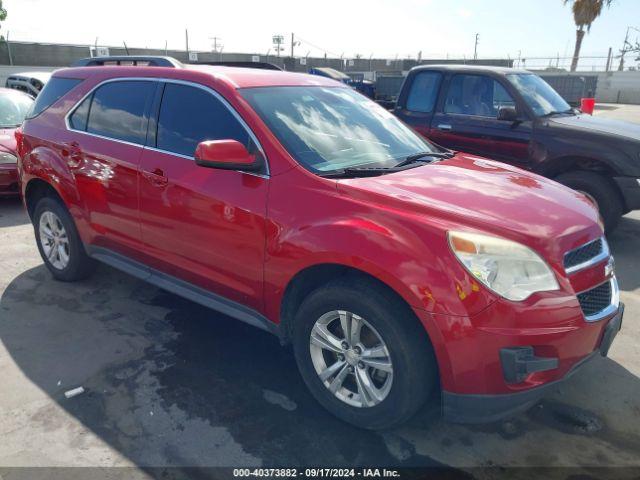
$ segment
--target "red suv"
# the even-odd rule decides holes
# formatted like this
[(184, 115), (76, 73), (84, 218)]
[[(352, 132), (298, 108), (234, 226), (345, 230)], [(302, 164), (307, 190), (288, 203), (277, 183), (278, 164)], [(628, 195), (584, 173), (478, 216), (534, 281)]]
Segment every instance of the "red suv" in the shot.
[(43, 261), (56, 279), (72, 282), (88, 275), (98, 260), (199, 303), (278, 335), (283, 343), (292, 343), (301, 375), (316, 399), (335, 415), (358, 426), (377, 429), (396, 425), (410, 418), (432, 393), (440, 393), (446, 419), (471, 422), (491, 421), (527, 407), (590, 358), (606, 353), (623, 320), (612, 260), (595, 208), (583, 195), (544, 178), (504, 164), (443, 149), (419, 137), (393, 115), (345, 85), (317, 76), (244, 68), (179, 65), (174, 61), (163, 66), (93, 66), (56, 71), (18, 135), (22, 192)]

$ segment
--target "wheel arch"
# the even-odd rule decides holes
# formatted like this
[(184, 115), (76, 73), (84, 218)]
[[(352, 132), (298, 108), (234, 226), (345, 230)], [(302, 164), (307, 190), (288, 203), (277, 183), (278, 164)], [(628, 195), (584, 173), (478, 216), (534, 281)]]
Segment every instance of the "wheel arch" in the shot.
[(282, 341), (288, 344), (290, 340), (292, 328), (297, 311), (304, 300), (311, 292), (338, 278), (349, 277), (370, 283), (374, 288), (383, 289), (409, 310), (422, 327), (430, 341), (433, 342), (427, 328), (414, 312), (412, 306), (409, 301), (387, 282), (364, 270), (338, 263), (320, 263), (303, 268), (292, 277), (285, 288), (280, 307), (280, 329)]
[(57, 189), (50, 183), (39, 177), (35, 177), (30, 179), (24, 188), (24, 201), (29, 216), (33, 221), (33, 215), (37, 204), (40, 199), (47, 197), (51, 197), (57, 199), (64, 205), (67, 205), (63, 197)]
[(536, 173), (538, 173), (549, 178), (553, 178), (563, 173), (575, 170), (589, 171), (609, 176), (614, 176), (618, 174), (616, 168), (609, 161), (583, 155), (565, 155), (560, 157), (556, 157), (547, 161), (538, 168)]

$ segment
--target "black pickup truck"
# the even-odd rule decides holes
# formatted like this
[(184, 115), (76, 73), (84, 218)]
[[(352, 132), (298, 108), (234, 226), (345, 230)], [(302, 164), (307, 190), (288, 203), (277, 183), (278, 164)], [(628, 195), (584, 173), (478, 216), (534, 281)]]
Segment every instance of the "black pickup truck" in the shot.
[(582, 192), (599, 207), (607, 233), (612, 231), (622, 215), (640, 207), (640, 125), (594, 117), (573, 109), (543, 79), (528, 71), (508, 68), (452, 65), (414, 67), (405, 79), (394, 110), (396, 115), (425, 137), (442, 146), (506, 162), (554, 179), (563, 184)]

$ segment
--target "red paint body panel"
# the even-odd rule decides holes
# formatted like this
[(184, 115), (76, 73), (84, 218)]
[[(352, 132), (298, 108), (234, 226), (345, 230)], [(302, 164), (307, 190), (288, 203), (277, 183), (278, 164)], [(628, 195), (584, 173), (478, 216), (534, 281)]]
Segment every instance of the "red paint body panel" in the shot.
[[(0, 197), (7, 196), (15, 196), (19, 194), (19, 190), (17, 188), (19, 179), (18, 174), (18, 170), (16, 162), (11, 164), (0, 164)], [(4, 151), (8, 153), (16, 154), (16, 148), (15, 129), (6, 129), (0, 129), (0, 150)]]
[[(338, 264), (361, 270), (387, 284), (411, 306), (428, 333), (435, 348), (443, 389), (458, 393), (489, 394), (526, 389), (562, 377), (572, 365), (595, 349), (606, 321), (587, 324), (574, 294), (606, 280), (603, 264), (567, 277), (562, 264), (564, 253), (602, 235), (595, 208), (580, 195), (545, 178), (481, 158), (460, 154), (452, 159), (374, 178), (323, 179), (302, 168), (288, 153), (240, 95), (236, 89), (273, 85), (307, 85), (344, 86), (323, 77), (227, 67), (203, 67), (184, 69), (132, 67), (91, 67), (62, 70), (55, 75), (86, 79), (83, 83), (24, 127), (24, 152), (20, 166), (23, 193), (32, 179), (43, 179), (57, 190), (75, 218), (84, 243), (112, 248), (163, 272), (199, 286), (254, 309), (276, 324), (280, 322), (283, 296), (291, 280), (304, 269), (321, 264)], [(225, 98), (251, 129), (265, 150), (270, 176), (198, 167), (193, 161), (151, 148), (119, 143), (67, 130), (63, 116), (98, 83), (113, 77), (153, 77), (189, 81), (209, 87)], [(514, 240), (532, 248), (549, 263), (557, 278), (560, 290), (535, 294), (523, 302), (507, 302), (481, 285), (465, 270), (450, 250), (446, 235), (447, 230), (477, 231)], [(515, 387), (503, 381), (498, 355), (500, 347), (532, 344), (539, 355), (559, 357), (559, 369), (534, 375)], [(68, 151), (69, 143), (78, 142), (75, 153)]]

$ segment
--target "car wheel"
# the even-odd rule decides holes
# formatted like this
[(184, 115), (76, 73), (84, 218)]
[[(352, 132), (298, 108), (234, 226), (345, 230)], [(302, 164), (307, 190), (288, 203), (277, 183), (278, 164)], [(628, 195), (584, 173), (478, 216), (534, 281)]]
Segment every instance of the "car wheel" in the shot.
[(594, 172), (582, 171), (571, 171), (558, 176), (554, 179), (562, 184), (585, 194), (595, 205), (599, 211), (607, 233), (611, 233), (616, 227), (620, 219), (624, 212), (624, 206), (619, 193), (609, 179), (601, 175)]
[(316, 399), (334, 415), (356, 426), (369, 429), (382, 429), (397, 426), (410, 418), (422, 406), (437, 384), (437, 365), (431, 344), (422, 326), (407, 305), (385, 289), (372, 283), (355, 278), (335, 281), (311, 293), (301, 306), (296, 316), (293, 334), (293, 341), (296, 360), (304, 381)]
[(84, 278), (90, 274), (95, 267), (95, 263), (86, 253), (77, 231), (74, 221), (64, 205), (55, 199), (46, 196), (37, 203), (33, 219), (37, 246), (46, 266), (55, 278), (62, 281), (74, 281)]

